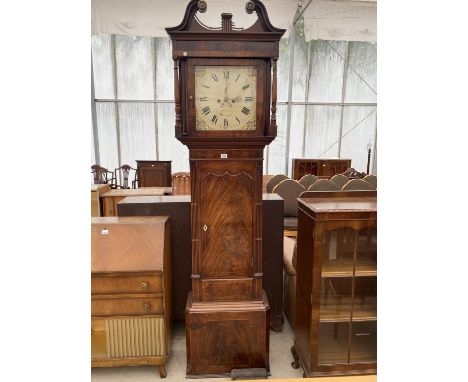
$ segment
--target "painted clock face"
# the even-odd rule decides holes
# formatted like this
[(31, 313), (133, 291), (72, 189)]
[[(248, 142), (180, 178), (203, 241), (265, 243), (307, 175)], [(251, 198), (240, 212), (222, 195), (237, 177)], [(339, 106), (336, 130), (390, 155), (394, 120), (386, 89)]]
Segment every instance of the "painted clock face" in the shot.
[(196, 121), (196, 130), (256, 130), (256, 98), (257, 70), (255, 66), (195, 66), (195, 99)]

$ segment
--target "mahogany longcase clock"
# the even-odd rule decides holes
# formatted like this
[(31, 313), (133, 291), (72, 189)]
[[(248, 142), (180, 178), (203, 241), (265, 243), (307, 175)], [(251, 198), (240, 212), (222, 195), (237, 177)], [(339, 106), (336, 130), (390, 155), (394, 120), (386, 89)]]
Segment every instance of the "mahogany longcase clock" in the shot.
[(232, 369), (253, 368), (269, 368), (269, 308), (267, 299), (262, 287), (262, 184), (263, 150), (276, 136), (276, 63), (279, 52), (279, 40), (285, 31), (271, 26), (264, 4), (257, 0), (246, 2), (247, 13), (257, 12), (258, 20), (248, 29), (234, 28), (231, 14), (222, 13), (220, 28), (211, 28), (202, 24), (196, 16), (196, 12), (206, 12), (206, 1), (191, 0), (188, 5), (182, 22), (179, 26), (166, 29), (172, 40), (173, 51), (176, 119), (175, 126), (176, 138), (189, 147), (192, 202), (191, 206), (192, 240), (192, 291), (188, 296), (186, 308), (187, 375), (218, 374), (230, 373)]

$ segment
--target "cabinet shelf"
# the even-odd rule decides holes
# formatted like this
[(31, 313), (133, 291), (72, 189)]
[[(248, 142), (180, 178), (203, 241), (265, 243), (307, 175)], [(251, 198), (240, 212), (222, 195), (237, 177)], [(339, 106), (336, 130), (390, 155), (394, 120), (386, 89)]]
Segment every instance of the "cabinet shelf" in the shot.
[[(351, 320), (351, 297), (342, 298), (342, 300), (338, 303), (334, 303), (320, 306), (320, 322), (345, 322)], [(377, 321), (377, 314), (376, 297), (368, 298), (367, 297), (368, 303), (362, 304), (356, 304), (357, 299), (354, 306), (352, 318), (353, 322), (368, 321)]]
[[(322, 265), (322, 277), (353, 277), (353, 260), (342, 260), (340, 261), (336, 261), (324, 262)], [(373, 276), (377, 277), (377, 264), (374, 262), (360, 262), (356, 263), (355, 272), (354, 276), (357, 277)]]
[[(319, 348), (319, 357), (318, 362), (320, 365), (333, 364), (348, 364), (348, 362), (343, 362), (343, 360), (348, 359), (347, 341), (335, 341), (331, 340), (321, 342)], [(354, 335), (351, 344), (350, 360), (352, 363), (363, 362), (375, 362), (377, 358), (376, 350), (374, 345), (375, 339), (370, 337), (357, 340)]]

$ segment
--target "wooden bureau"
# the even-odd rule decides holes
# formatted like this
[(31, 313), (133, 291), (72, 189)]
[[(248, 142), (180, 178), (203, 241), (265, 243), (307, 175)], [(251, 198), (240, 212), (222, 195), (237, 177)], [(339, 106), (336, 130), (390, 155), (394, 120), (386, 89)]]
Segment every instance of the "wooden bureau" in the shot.
[(91, 345), (92, 367), (152, 365), (158, 365), (161, 378), (166, 376), (165, 366), (170, 351), (171, 337), (171, 271), (169, 218), (165, 216), (152, 217), (92, 217), (91, 250)]

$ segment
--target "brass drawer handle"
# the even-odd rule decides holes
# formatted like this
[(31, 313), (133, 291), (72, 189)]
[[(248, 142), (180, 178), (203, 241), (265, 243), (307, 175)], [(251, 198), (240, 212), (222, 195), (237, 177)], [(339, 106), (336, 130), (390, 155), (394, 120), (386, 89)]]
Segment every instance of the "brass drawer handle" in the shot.
[(150, 304), (144, 304), (143, 307), (144, 311), (149, 311), (150, 309)]
[(148, 289), (148, 283), (146, 282), (142, 282), (141, 284), (141, 288), (144, 289)]

